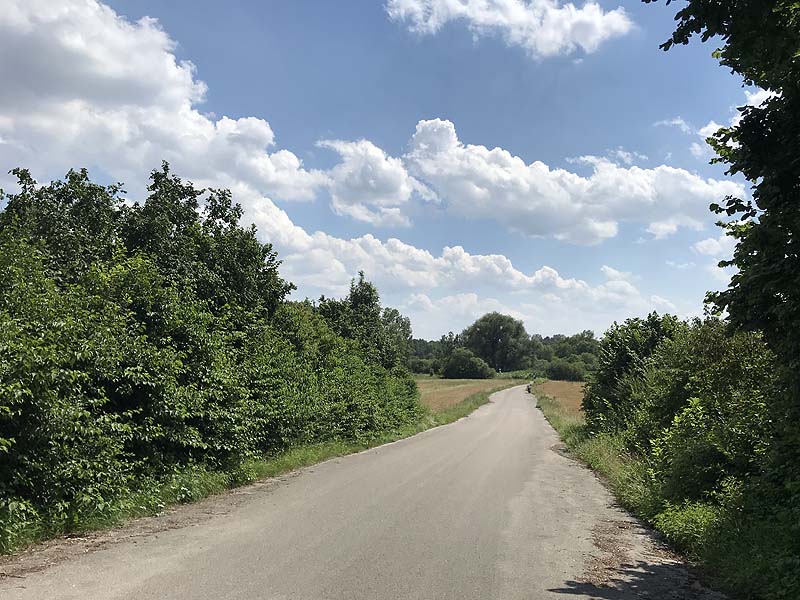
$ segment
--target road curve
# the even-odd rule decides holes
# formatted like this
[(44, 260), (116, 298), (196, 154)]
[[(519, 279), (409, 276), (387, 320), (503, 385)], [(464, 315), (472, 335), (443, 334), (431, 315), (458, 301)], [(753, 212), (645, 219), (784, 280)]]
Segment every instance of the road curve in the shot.
[(93, 550), (70, 555), (50, 567), (0, 579), (0, 597), (7, 599), (98, 599), (285, 600), (494, 599), (585, 598), (622, 599), (642, 597), (697, 598), (683, 566), (659, 552), (639, 525), (613, 506), (611, 499), (594, 475), (558, 451), (558, 439), (523, 386), (495, 393), (491, 402), (455, 424), (433, 429), (408, 439), (305, 469), (293, 476), (238, 490), (233, 503), (225, 495), (202, 502), (204, 517), (181, 520), (180, 508), (171, 528), (147, 535), (120, 537)]

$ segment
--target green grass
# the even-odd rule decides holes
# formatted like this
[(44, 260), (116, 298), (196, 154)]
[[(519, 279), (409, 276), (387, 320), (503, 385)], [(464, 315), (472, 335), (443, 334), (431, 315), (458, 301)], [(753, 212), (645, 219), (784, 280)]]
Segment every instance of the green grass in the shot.
[(590, 435), (586, 427), (583, 414), (579, 411), (565, 407), (556, 399), (543, 394), (537, 394), (537, 404), (572, 454), (602, 476), (622, 506), (649, 521), (658, 511), (661, 504), (650, 481), (645, 463), (626, 452), (619, 437), (608, 434)]

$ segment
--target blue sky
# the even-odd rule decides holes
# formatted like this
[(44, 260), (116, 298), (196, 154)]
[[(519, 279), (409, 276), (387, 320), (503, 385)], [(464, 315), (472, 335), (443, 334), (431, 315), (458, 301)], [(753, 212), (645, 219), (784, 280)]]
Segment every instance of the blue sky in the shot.
[[(0, 94), (0, 157), (4, 169), (27, 165), (41, 181), (60, 176), (69, 167), (87, 166), (100, 178), (126, 181), (132, 197), (139, 197), (148, 171), (166, 157), (179, 173), (202, 184), (231, 187), (261, 231), (286, 260), (284, 274), (298, 284), (298, 297), (343, 293), (351, 276), (363, 268), (389, 303), (411, 316), (416, 335), (431, 337), (462, 328), (486, 310), (502, 310), (523, 319), (529, 331), (548, 334), (592, 328), (599, 333), (613, 321), (654, 310), (698, 315), (705, 291), (725, 284), (727, 276), (713, 265), (731, 251), (706, 206), (743, 187), (710, 164), (700, 130), (733, 119), (735, 106), (760, 98), (711, 58), (713, 42), (661, 51), (657, 46), (671, 33), (676, 6), (625, 1), (571, 6), (555, 0), (418, 0), (316, 2), (113, 1), (103, 4), (73, 0), (18, 0), (0, 21), (2, 75), (8, 91)], [(27, 57), (12, 65), (10, 55)]]

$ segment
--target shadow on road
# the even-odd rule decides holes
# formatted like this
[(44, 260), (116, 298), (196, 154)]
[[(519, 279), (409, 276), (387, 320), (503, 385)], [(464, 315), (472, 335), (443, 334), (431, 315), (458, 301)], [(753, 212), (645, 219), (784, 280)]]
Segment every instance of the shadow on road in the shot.
[(694, 582), (687, 572), (686, 567), (678, 563), (668, 564), (653, 564), (638, 560), (635, 564), (625, 564), (603, 582), (590, 582), (566, 581), (564, 587), (551, 589), (550, 592), (599, 600), (630, 600), (648, 598), (662, 600), (723, 600), (724, 596), (706, 589)]

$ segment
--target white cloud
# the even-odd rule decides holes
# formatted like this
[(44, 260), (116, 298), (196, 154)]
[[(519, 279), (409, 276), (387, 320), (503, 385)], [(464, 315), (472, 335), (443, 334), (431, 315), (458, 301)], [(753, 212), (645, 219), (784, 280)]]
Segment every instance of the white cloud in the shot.
[(263, 193), (284, 199), (310, 199), (327, 180), (324, 173), (305, 169), (297, 156), (286, 150), (273, 150), (276, 138), (268, 122), (258, 118), (213, 118), (200, 112), (196, 106), (203, 101), (207, 86), (196, 78), (193, 64), (175, 59), (175, 44), (154, 19), (144, 18), (133, 24), (115, 13), (112, 9), (92, 0), (11, 0), (0, 12), (0, 56), (15, 58), (0, 61), (0, 135), (7, 143), (0, 145), (0, 160), (3, 165), (22, 166), (58, 174), (73, 166), (102, 165), (114, 176), (141, 192), (145, 183), (141, 176), (165, 159), (182, 175), (199, 182), (208, 180), (224, 186), (243, 180)]
[(337, 214), (349, 216), (357, 220), (377, 225), (409, 225), (410, 221), (401, 211), (400, 207), (407, 203), (415, 190), (430, 200), (433, 196), (425, 187), (409, 175), (400, 159), (388, 156), (385, 152), (367, 140), (348, 142), (337, 140), (326, 140), (318, 142), (318, 146), (333, 149), (343, 160), (329, 172), (332, 207)]
[(696, 266), (694, 262), (691, 261), (680, 263), (670, 260), (666, 260), (664, 263), (671, 267), (679, 270), (683, 270), (690, 269)]
[(637, 160), (644, 161), (648, 161), (648, 156), (636, 151), (628, 151), (621, 147), (617, 148), (617, 149), (609, 151), (609, 157), (615, 162), (622, 163), (629, 166), (634, 164)]
[(774, 92), (759, 88), (758, 87), (755, 91), (745, 90), (746, 105), (753, 106), (759, 106), (769, 99), (778, 95)]
[(430, 338), (435, 338), (447, 332), (442, 330), (442, 324), (447, 323), (448, 330), (458, 333), (484, 314), (497, 311), (523, 321), (529, 320), (529, 315), (494, 298), (481, 296), (472, 292), (465, 292), (432, 299), (427, 294), (421, 293), (412, 294), (409, 298), (400, 308), (401, 312), (411, 317), (415, 336), (420, 335)]
[(450, 21), (465, 21), (475, 37), (500, 34), (508, 46), (516, 46), (525, 49), (530, 56), (539, 58), (562, 54), (568, 54), (580, 49), (587, 53), (594, 52), (606, 40), (626, 34), (634, 25), (622, 7), (606, 12), (595, 2), (589, 1), (580, 8), (571, 3), (563, 4), (555, 0), (390, 0), (386, 3), (386, 10), (392, 19), (407, 23), (410, 30), (420, 34), (434, 34)]
[(267, 199), (257, 197), (252, 190), (242, 188), (233, 191), (236, 198), (249, 208), (246, 217), (256, 223), (262, 236), (273, 242), (283, 260), (282, 273), (300, 286), (300, 296), (336, 295), (345, 294), (349, 279), (362, 269), (390, 303), (399, 306), (411, 317), (416, 336), (437, 337), (447, 329), (458, 330), (484, 312), (498, 310), (522, 319), (530, 331), (553, 333), (557, 331), (576, 331), (588, 327), (600, 330), (615, 319), (622, 319), (633, 314), (645, 314), (654, 308), (675, 311), (674, 305), (664, 299), (644, 294), (634, 285), (635, 275), (605, 266), (601, 270), (604, 280), (597, 284), (563, 276), (555, 269), (544, 265), (529, 274), (519, 269), (504, 255), (472, 254), (460, 246), (446, 247), (436, 254), (393, 238), (383, 241), (370, 234), (345, 240), (320, 231), (310, 233), (293, 223), (286, 212)]
[(721, 259), (727, 259), (731, 257), (736, 244), (736, 239), (728, 235), (723, 234), (716, 238), (708, 238), (697, 242), (693, 245), (693, 249), (700, 254)]
[(723, 126), (712, 120), (704, 126), (697, 131), (698, 135), (699, 135), (705, 139), (712, 136), (715, 132)]
[[(702, 138), (703, 142), (692, 142), (689, 148), (691, 154), (699, 160), (709, 160), (715, 156), (714, 150), (704, 141), (724, 126), (713, 120), (696, 130), (691, 124), (681, 117), (677, 116), (673, 118), (655, 122), (653, 126), (666, 126), (679, 128), (684, 134), (696, 134)], [(768, 99), (775, 96), (775, 93), (758, 88), (754, 91), (745, 90), (745, 105), (754, 106), (759, 106)], [(736, 106), (731, 106), (730, 110), (732, 114), (728, 126), (736, 126), (741, 118), (741, 114)]]
[(727, 285), (732, 274), (736, 270), (732, 267), (719, 267), (719, 261), (731, 259), (737, 243), (736, 238), (723, 234), (716, 238), (707, 238), (697, 242), (692, 247), (694, 251), (701, 255), (709, 257), (712, 259), (705, 267), (706, 272), (710, 274), (715, 280), (722, 284)]
[(626, 281), (630, 282), (636, 279), (636, 278), (632, 273), (618, 270), (604, 264), (601, 268), (601, 272), (606, 276), (608, 280), (615, 281)]
[(554, 238), (580, 244), (594, 244), (616, 236), (620, 222), (641, 223), (656, 237), (663, 237), (675, 232), (681, 226), (699, 230), (708, 219), (707, 205), (730, 194), (742, 195), (743, 187), (733, 182), (705, 179), (688, 171), (663, 165), (647, 169), (636, 166), (622, 167), (604, 158), (588, 156), (576, 160), (592, 169), (588, 178), (563, 169), (553, 169), (539, 161), (528, 164), (504, 149), (465, 144), (459, 140), (453, 122), (436, 119), (418, 123), (405, 160), (408, 170), (431, 187), (443, 201), (451, 214), (467, 218), (496, 220), (511, 229), (528, 235)]
[(177, 173), (203, 186), (228, 187), (245, 209), (245, 219), (256, 223), (261, 238), (272, 243), (283, 261), (282, 274), (300, 286), (299, 295), (344, 294), (351, 277), (362, 269), (375, 281), (388, 304), (424, 306), (423, 296), (430, 301), (432, 313), (410, 315), (420, 319), (419, 334), (433, 336), (480, 311), (496, 309), (525, 317), (530, 329), (547, 333), (596, 328), (667, 301), (640, 292), (627, 274), (607, 267), (599, 284), (566, 277), (548, 265), (526, 272), (501, 254), (474, 254), (455, 244), (435, 253), (392, 238), (383, 240), (369, 234), (349, 239), (303, 229), (270, 199), (311, 199), (322, 189), (330, 190), (336, 211), (370, 222), (399, 218), (413, 193), (432, 199), (433, 194), (413, 177), (411, 166), (436, 184), (435, 190), (447, 194), (448, 210), (486, 219), (510, 211), (500, 222), (534, 234), (591, 242), (615, 235), (618, 220), (656, 222), (687, 202), (723, 191), (716, 182), (663, 166), (655, 169), (622, 168), (604, 159), (583, 158), (594, 173), (588, 178), (538, 163), (528, 164), (504, 150), (461, 144), (448, 121), (422, 121), (418, 127), (408, 156), (394, 159), (369, 142), (322, 142), (343, 158), (329, 173), (307, 169), (293, 152), (277, 148), (271, 124), (261, 118), (216, 118), (197, 109), (207, 91), (191, 64), (174, 58), (175, 44), (152, 18), (131, 23), (93, 0), (20, 0), (7, 3), (0, 15), (0, 55), (16, 58), (0, 62), (0, 162), (29, 167), (37, 177), (58, 177), (69, 167), (86, 165), (113, 180), (125, 181), (140, 199), (149, 169), (168, 159)]
[(679, 129), (682, 133), (686, 134), (690, 134), (694, 131), (692, 126), (685, 120), (682, 117), (678, 116), (671, 119), (662, 120), (654, 123), (654, 126), (662, 126), (675, 127)]
[[(745, 106), (753, 106), (757, 107), (770, 98), (776, 96), (776, 93), (758, 88), (755, 91), (745, 90)], [(701, 145), (697, 143), (693, 143), (690, 150), (696, 158), (709, 158), (715, 155), (713, 150), (706, 144)], [(703, 138), (704, 140), (717, 132), (723, 126), (711, 119), (706, 125), (697, 130), (697, 134)], [(739, 124), (742, 115), (737, 106), (729, 107), (732, 115), (729, 120), (728, 127), (733, 127)]]

